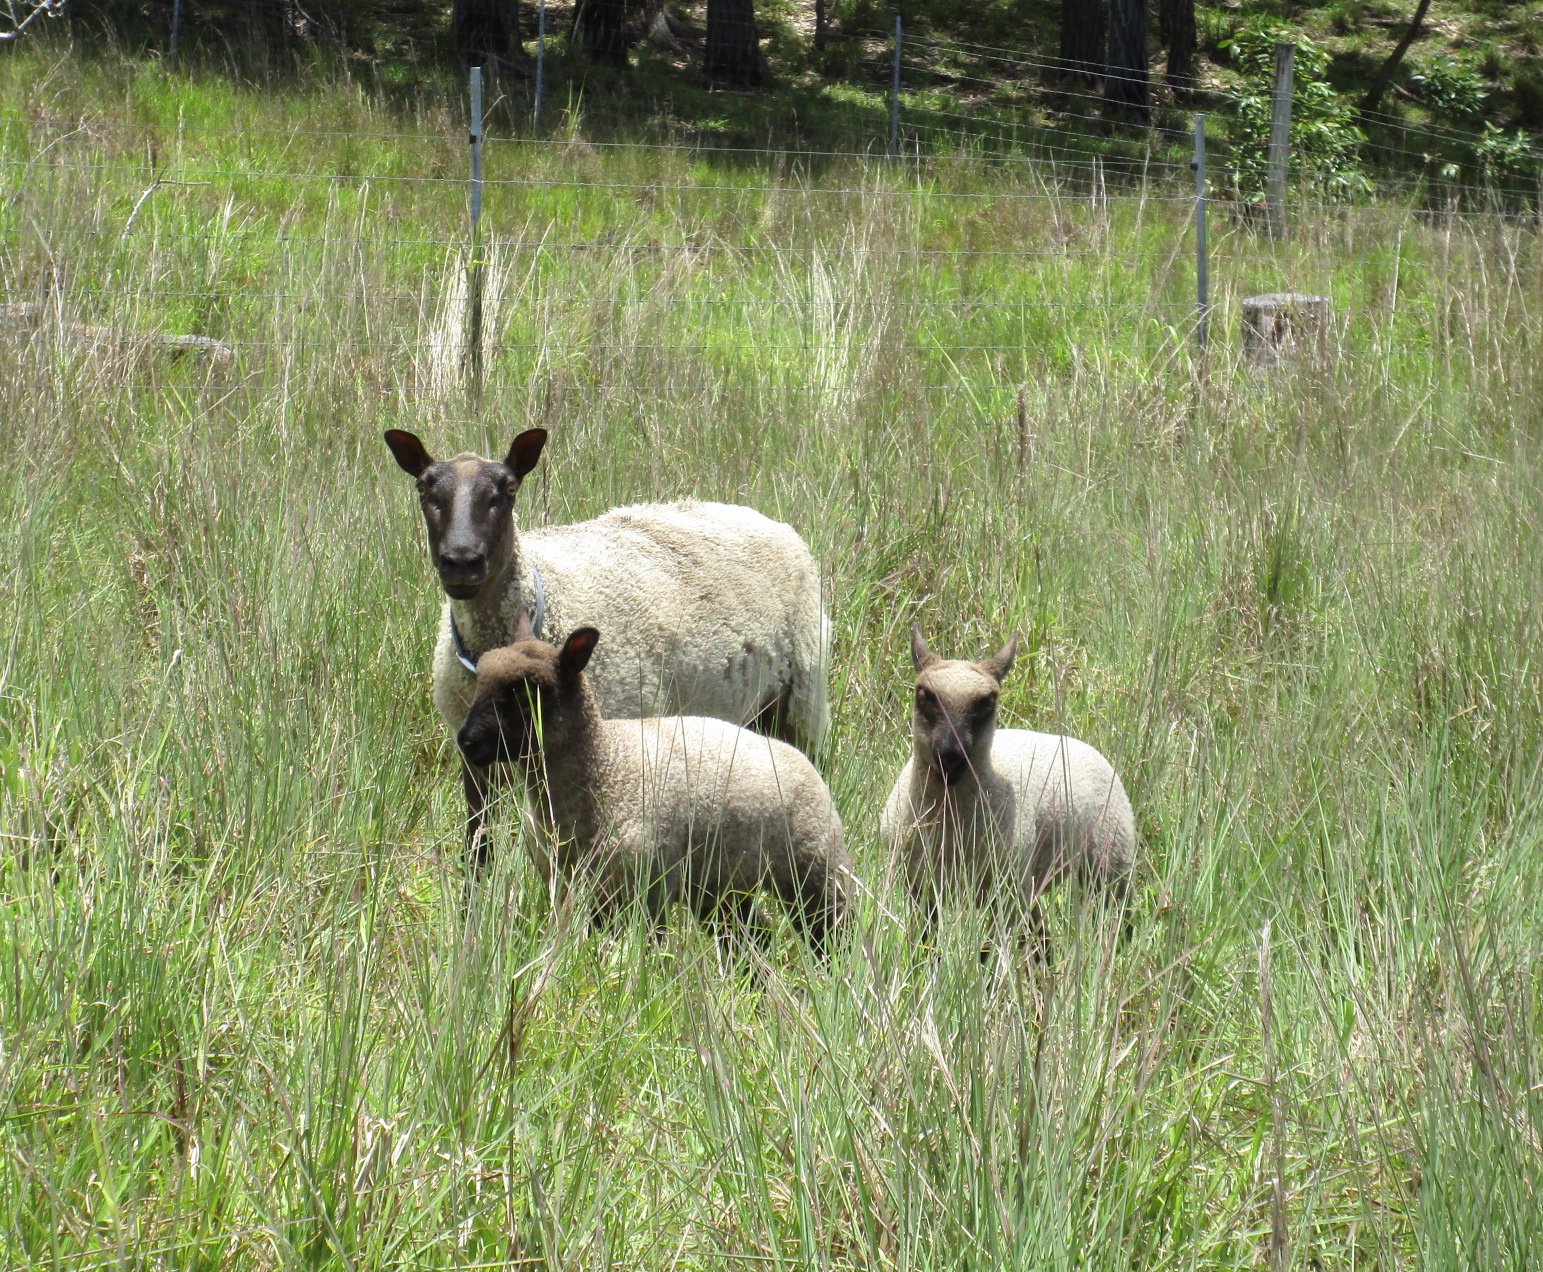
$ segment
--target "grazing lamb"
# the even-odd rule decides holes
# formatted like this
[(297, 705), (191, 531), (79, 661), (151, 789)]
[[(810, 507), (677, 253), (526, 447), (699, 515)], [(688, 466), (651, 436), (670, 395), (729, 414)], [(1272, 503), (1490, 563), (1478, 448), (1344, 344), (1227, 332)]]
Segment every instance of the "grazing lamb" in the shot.
[(1106, 758), (1089, 745), (1070, 737), (996, 727), (999, 689), (1016, 655), (1016, 638), (991, 658), (978, 662), (941, 659), (914, 630), (911, 649), (916, 672), (912, 723), (913, 753), (893, 787), (882, 818), (882, 833), (905, 868), (909, 892), (931, 928), (943, 898), (962, 892), (996, 908), (1006, 903), (1014, 918), (1034, 917), (1038, 896), (1061, 876), (1074, 870), (1104, 884), (1122, 897), (1136, 858), (1133, 813), (1120, 779)]
[[(694, 501), (621, 507), (587, 522), (520, 532), (512, 514), (514, 495), (538, 461), (548, 433), (534, 428), (518, 435), (501, 463), (466, 454), (436, 462), (414, 434), (390, 429), (384, 436), (399, 466), (416, 479), (433, 561), (447, 596), (433, 666), (433, 701), (453, 738), (473, 698), (477, 657), (512, 641), (518, 617), (529, 616), (536, 635), (594, 624), (616, 633), (591, 673), (594, 693), (604, 714), (632, 718), (669, 711), (748, 723), (818, 755), (828, 723), (826, 680), (829, 634), (817, 567), (799, 534), (747, 507)], [(491, 774), (483, 767), (465, 763), (467, 857), (477, 867), (487, 856), (484, 824)]]
[(558, 648), (534, 638), (529, 622), (521, 615), (513, 645), (484, 654), (478, 662), (475, 697), (456, 738), (463, 754), (473, 767), (512, 762), (522, 774), (531, 803), (556, 843), (551, 856), (537, 857), (544, 876), (570, 877), (582, 870), (596, 881), (596, 916), (605, 920), (630, 898), (639, 898), (656, 919), (671, 901), (686, 902), (705, 921), (755, 929), (755, 893), (768, 889), (789, 906), (795, 923), (818, 953), (844, 912), (842, 827), (830, 793), (808, 759), (792, 746), (712, 718), (671, 716), (640, 719), (605, 719), (584, 670), (600, 636), (593, 627), (580, 627)]

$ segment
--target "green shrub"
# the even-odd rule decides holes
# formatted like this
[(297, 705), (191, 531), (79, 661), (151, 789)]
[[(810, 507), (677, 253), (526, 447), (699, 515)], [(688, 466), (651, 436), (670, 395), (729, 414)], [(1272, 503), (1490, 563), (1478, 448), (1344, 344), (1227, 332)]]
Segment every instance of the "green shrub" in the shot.
[(1326, 11), (1330, 27), (1335, 34), (1344, 36), (1354, 34), (1362, 28), (1367, 17), (1366, 6), (1361, 0), (1344, 0), (1331, 6)]
[(1527, 127), (1543, 127), (1543, 77), (1533, 70), (1518, 71), (1512, 82), (1511, 91), (1518, 122)]
[(1478, 114), (1488, 96), (1487, 84), (1477, 69), (1452, 58), (1443, 58), (1423, 69), (1414, 71), (1410, 77), (1416, 96), (1434, 111), (1443, 116), (1472, 116)]
[(1296, 47), (1291, 129), (1292, 156), (1302, 172), (1339, 195), (1367, 190), (1370, 186), (1356, 152), (1365, 137), (1356, 123), (1356, 111), (1326, 80), (1331, 55), (1303, 34), (1267, 20), (1243, 25), (1226, 45), (1245, 80), (1235, 106), (1236, 165), (1241, 193), (1247, 197), (1259, 194), (1265, 185), (1275, 44), (1292, 42)]

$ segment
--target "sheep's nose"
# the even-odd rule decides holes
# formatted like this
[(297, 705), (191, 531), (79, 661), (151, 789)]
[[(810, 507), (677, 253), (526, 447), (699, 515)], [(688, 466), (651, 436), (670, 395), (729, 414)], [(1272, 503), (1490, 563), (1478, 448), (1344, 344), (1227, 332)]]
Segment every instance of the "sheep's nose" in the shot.
[(935, 749), (933, 758), (935, 768), (945, 784), (951, 785), (959, 780), (968, 771), (968, 757), (963, 749), (954, 744), (944, 744)]
[(479, 547), (471, 545), (459, 546), (446, 546), (440, 553), (441, 566), (461, 572), (471, 572), (484, 566), (486, 561), (486, 553)]
[(472, 727), (469, 723), (463, 725), (457, 735), (457, 744), (465, 758), (475, 766), (484, 767), (492, 762), (493, 743), (485, 730)]

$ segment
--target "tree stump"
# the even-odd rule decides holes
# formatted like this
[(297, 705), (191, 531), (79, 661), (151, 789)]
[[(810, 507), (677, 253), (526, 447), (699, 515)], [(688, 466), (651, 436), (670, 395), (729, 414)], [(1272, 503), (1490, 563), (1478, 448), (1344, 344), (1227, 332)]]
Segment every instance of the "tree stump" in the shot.
[(1288, 361), (1300, 360), (1320, 369), (1329, 363), (1329, 329), (1330, 303), (1328, 297), (1293, 293), (1269, 293), (1246, 298), (1242, 303), (1243, 360), (1257, 368), (1273, 369)]

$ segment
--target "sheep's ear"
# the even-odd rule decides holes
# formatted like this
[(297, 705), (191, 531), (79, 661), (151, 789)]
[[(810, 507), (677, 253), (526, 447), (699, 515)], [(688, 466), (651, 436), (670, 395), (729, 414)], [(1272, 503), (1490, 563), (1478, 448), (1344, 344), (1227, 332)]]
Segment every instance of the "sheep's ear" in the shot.
[(528, 612), (522, 610), (517, 618), (513, 633), (513, 642), (522, 642), (536, 639)]
[(583, 671), (589, 662), (600, 635), (597, 629), (590, 627), (581, 627), (570, 634), (561, 649), (558, 662), (559, 672), (565, 677), (572, 677)]
[(1017, 652), (1018, 640), (1016, 635), (993, 656), (980, 664), (982, 669), (1000, 683), (1013, 666)]
[(514, 439), (504, 461), (505, 465), (512, 471), (517, 479), (521, 480), (536, 467), (541, 453), (548, 436), (547, 430), (537, 428), (524, 431)]
[(929, 649), (920, 631), (919, 627), (913, 626), (911, 634), (911, 650), (914, 669), (919, 672), (939, 661), (938, 656)]
[(400, 467), (411, 476), (419, 477), (434, 461), (418, 437), (407, 431), (391, 428), (384, 433), (384, 439)]

